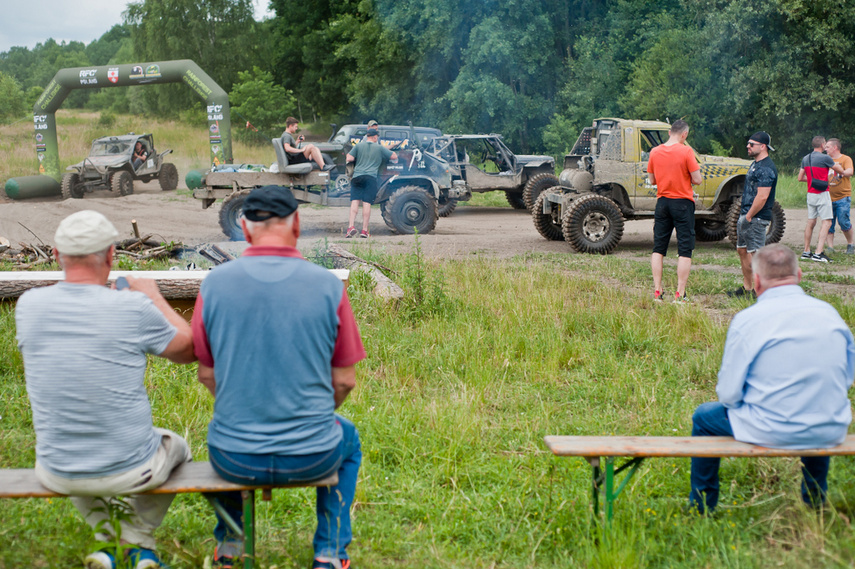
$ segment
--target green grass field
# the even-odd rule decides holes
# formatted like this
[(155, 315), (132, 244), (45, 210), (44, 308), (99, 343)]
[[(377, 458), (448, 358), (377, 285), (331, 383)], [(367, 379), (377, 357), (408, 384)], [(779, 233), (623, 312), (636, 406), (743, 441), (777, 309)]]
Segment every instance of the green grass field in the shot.
[[(722, 463), (722, 505), (716, 517), (701, 518), (684, 513), (689, 477), (689, 459), (649, 459), (621, 496), (612, 527), (605, 533), (591, 524), (590, 469), (583, 459), (557, 459), (547, 451), (541, 439), (548, 434), (609, 435), (689, 435), (694, 407), (715, 398), (716, 377), (729, 320), (747, 303), (728, 299), (722, 292), (739, 284), (737, 255), (725, 244), (699, 245), (688, 289), (692, 305), (653, 304), (648, 250), (627, 250), (620, 256), (534, 254), (501, 261), (474, 256), (466, 260), (425, 261), (416, 255), (390, 255), (369, 245), (353, 252), (392, 269), (408, 295), (395, 307), (373, 297), (367, 277), (354, 272), (349, 289), (369, 358), (358, 366), (358, 388), (340, 410), (360, 428), (364, 456), (354, 514), (353, 568), (544, 568), (851, 567), (855, 562), (855, 535), (850, 525), (855, 508), (855, 458), (834, 458), (830, 478), (830, 508), (820, 514), (806, 511), (799, 500), (799, 462), (786, 459), (729, 459)], [(0, 568), (79, 568), (91, 545), (90, 531), (67, 500), (0, 500)], [(208, 392), (195, 380), (195, 365), (180, 366), (152, 357), (147, 377), (155, 423), (186, 436), (198, 460), (207, 460), (205, 437), (213, 406)], [(312, 490), (276, 490), (273, 502), (258, 502), (259, 568), (274, 569), (309, 567), (314, 519)], [(33, 467), (34, 437), (20, 356), (16, 348), (13, 307), (4, 304), (0, 316), (0, 468)], [(62, 166), (83, 157), (92, 138), (113, 132), (148, 130), (188, 162), (178, 169), (201, 166), (207, 158), (205, 129), (148, 120), (146, 130), (125, 116), (108, 128), (75, 113), (59, 113)], [(213, 514), (202, 496), (179, 495), (158, 534), (161, 554), (175, 569), (200, 568), (213, 549)], [(855, 322), (855, 259), (838, 255), (834, 265), (803, 264), (805, 289), (835, 305), (850, 326)], [(0, 179), (35, 173), (30, 124), (0, 128)], [(777, 197), (787, 208), (804, 206), (803, 184), (783, 175)], [(480, 194), (462, 207), (508, 206), (501, 192)], [(263, 161), (269, 150), (235, 146), (242, 161)], [(674, 265), (666, 265), (666, 290), (675, 290)], [(130, 268), (165, 268), (154, 264)]]
[[(689, 306), (657, 305), (650, 300), (647, 255), (623, 258), (576, 255), (533, 255), (506, 261), (426, 262), (415, 255), (389, 256), (370, 248), (356, 252), (395, 270), (409, 297), (396, 307), (373, 298), (365, 275), (354, 273), (349, 290), (369, 356), (358, 368), (358, 388), (340, 410), (360, 428), (364, 455), (354, 515), (355, 540), (350, 550), (356, 567), (517, 568), (578, 567), (849, 567), (855, 560), (855, 539), (850, 523), (854, 501), (855, 458), (834, 458), (830, 480), (831, 508), (818, 515), (803, 509), (798, 495), (799, 469), (795, 459), (723, 460), (722, 508), (716, 517), (705, 519), (684, 514), (689, 472), (689, 459), (650, 459), (619, 500), (614, 523), (605, 535), (591, 526), (590, 469), (583, 459), (555, 459), (541, 440), (547, 434), (689, 435), (693, 408), (715, 397), (714, 388), (728, 321), (745, 304), (720, 294), (738, 283), (732, 250), (722, 247), (701, 250), (689, 285), (696, 302)], [(79, 567), (90, 545), (89, 531), (66, 499), (0, 501), (0, 567)], [(156, 424), (186, 435), (198, 460), (206, 460), (205, 435), (213, 404), (205, 389), (195, 381), (195, 366), (178, 366), (153, 357), (147, 379)], [(309, 567), (314, 520), (312, 490), (276, 490), (272, 503), (259, 502), (259, 553), (261, 568)], [(0, 362), (0, 467), (32, 467), (34, 439), (20, 356), (15, 348), (13, 310), (4, 306)], [(174, 568), (197, 568), (212, 551), (212, 513), (200, 495), (179, 495), (159, 533), (161, 551)], [(806, 265), (806, 288), (835, 304), (850, 325), (855, 321), (855, 307), (848, 293), (826, 294), (828, 275), (851, 271), (855, 262), (844, 260), (831, 269)], [(666, 284), (673, 289), (674, 269), (668, 266)]]

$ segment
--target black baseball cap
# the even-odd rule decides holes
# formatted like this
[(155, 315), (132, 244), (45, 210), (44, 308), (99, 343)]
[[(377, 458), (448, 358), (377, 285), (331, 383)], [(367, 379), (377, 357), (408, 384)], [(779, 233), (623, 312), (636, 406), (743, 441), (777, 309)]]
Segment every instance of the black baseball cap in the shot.
[(298, 209), (298, 202), (289, 189), (283, 186), (270, 185), (252, 190), (244, 202), (242, 209), (244, 217), (251, 221), (264, 221), (273, 217), (285, 218)]
[(762, 144), (766, 145), (770, 151), (775, 151), (771, 144), (771, 137), (768, 133), (763, 131), (759, 131), (750, 137), (748, 141), (753, 141)]
[(366, 134), (366, 136), (372, 137), (370, 136), (377, 136), (379, 135), (379, 131), (378, 130), (374, 128), (369, 128)]

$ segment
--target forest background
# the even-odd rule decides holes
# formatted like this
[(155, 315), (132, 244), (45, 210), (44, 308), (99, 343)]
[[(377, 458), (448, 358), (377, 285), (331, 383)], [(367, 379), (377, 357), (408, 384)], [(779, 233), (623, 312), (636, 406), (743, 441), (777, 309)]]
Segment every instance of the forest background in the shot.
[[(33, 48), (15, 47), (0, 54), (0, 122), (28, 121), (34, 101), (59, 68), (191, 58), (229, 92), (236, 125), (248, 121), (264, 135), (235, 129), (245, 139), (275, 135), (287, 116), (293, 114), (322, 134), (329, 134), (329, 123), (361, 122), (373, 117), (387, 124), (415, 123), (457, 133), (501, 133), (516, 152), (564, 155), (582, 128), (601, 116), (665, 120), (686, 119), (693, 128), (691, 142), (701, 152), (744, 157), (744, 140), (758, 129), (772, 133), (778, 167), (795, 168), (815, 134), (842, 138), (845, 152), (855, 125), (855, 67), (855, 4), (819, 0), (771, 0), (759, 3), (747, 0), (423, 0), (270, 0), (273, 17), (256, 22), (250, 0), (141, 0), (128, 5), (123, 22), (90, 43), (44, 41)], [(182, 84), (74, 91), (64, 107), (183, 119), (205, 125), (204, 105)]]

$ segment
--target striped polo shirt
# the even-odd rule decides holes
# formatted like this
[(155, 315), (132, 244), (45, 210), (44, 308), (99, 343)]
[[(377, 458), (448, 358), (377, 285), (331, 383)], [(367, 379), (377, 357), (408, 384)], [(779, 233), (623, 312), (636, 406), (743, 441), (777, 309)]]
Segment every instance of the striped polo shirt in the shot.
[(100, 477), (124, 472), (143, 464), (153, 456), (161, 439), (153, 429), (150, 405), (144, 383), (147, 353), (161, 354), (177, 333), (176, 329), (143, 293), (111, 290), (103, 286), (61, 282), (53, 286), (29, 290), (20, 297), (16, 310), (17, 342), (23, 357), (27, 389), (32, 408), (36, 439), (36, 460), (51, 473), (68, 478)]

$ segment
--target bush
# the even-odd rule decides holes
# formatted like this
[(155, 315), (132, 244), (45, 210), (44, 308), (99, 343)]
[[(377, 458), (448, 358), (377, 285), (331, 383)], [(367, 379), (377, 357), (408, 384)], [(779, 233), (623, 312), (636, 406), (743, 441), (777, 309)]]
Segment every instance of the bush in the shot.
[(11, 122), (16, 119), (22, 118), (26, 114), (25, 96), (20, 86), (16, 80), (10, 76), (0, 72), (0, 124)]

